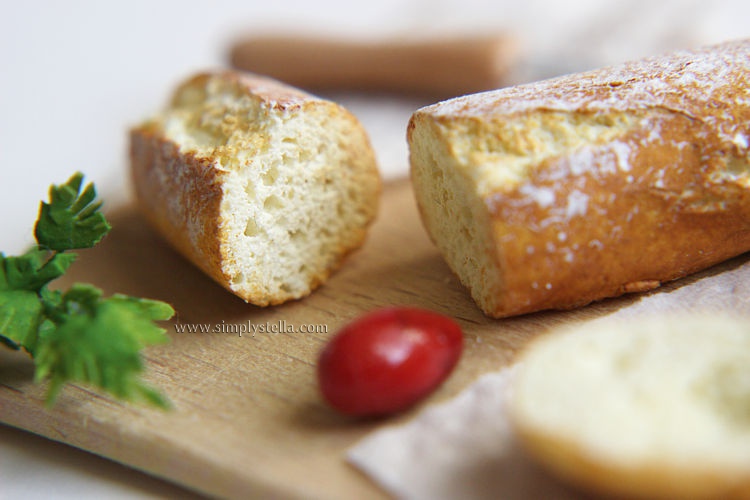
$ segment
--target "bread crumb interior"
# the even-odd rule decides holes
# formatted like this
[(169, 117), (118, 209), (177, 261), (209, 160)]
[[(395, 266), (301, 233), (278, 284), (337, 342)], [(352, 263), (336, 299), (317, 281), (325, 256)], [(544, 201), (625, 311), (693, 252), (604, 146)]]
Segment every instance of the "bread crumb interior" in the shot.
[(373, 186), (357, 186), (350, 158), (348, 121), (332, 113), (331, 106), (317, 106), (315, 102), (280, 106), (262, 100), (237, 83), (218, 77), (209, 77), (204, 81), (182, 87), (175, 96), (170, 108), (157, 119), (166, 137), (180, 146), (181, 151), (208, 158), (223, 176), (220, 233), (225, 271), (230, 277), (232, 291), (254, 295), (253, 302), (260, 305), (303, 296), (324, 279), (346, 251), (357, 244), (372, 214), (361, 208)]

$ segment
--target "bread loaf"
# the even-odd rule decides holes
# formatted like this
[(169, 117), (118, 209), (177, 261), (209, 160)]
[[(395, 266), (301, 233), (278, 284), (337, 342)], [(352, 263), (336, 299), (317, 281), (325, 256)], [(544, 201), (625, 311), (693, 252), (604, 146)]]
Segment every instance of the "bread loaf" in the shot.
[(147, 218), (173, 246), (216, 281), (246, 301), (262, 306), (277, 304), (307, 295), (325, 280), (349, 252), (361, 245), (376, 213), (380, 181), (373, 151), (359, 120), (339, 105), (307, 94), (267, 78), (234, 72), (218, 72), (198, 75), (178, 87), (167, 109), (131, 132), (132, 175), (139, 206)]
[(750, 39), (655, 57), (595, 71), (453, 99), (418, 110), (411, 118), (408, 133), (412, 179), (423, 223), (446, 260), (486, 315), (502, 317), (551, 308), (565, 309), (628, 292), (645, 291), (750, 250)]
[(722, 499), (750, 497), (750, 320), (714, 315), (679, 317), (646, 317), (630, 321), (600, 320), (550, 333), (535, 341), (521, 354), (511, 389), (510, 417), (522, 445), (543, 465), (563, 479), (596, 492), (626, 498)]

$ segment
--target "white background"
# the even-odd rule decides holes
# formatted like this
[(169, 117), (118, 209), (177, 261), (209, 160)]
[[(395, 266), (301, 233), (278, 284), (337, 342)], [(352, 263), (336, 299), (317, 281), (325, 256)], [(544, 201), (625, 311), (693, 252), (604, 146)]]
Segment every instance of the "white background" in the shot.
[[(50, 182), (61, 182), (78, 169), (96, 182), (109, 207), (129, 199), (126, 154), (126, 130), (160, 107), (174, 84), (197, 70), (225, 65), (228, 45), (239, 36), (262, 33), (306, 32), (368, 38), (505, 31), (517, 33), (526, 49), (524, 62), (515, 75), (519, 82), (598, 66), (667, 50), (749, 36), (750, 2), (744, 1), (551, 1), (444, 0), (356, 2), (327, 0), (286, 2), (234, 0), (192, 2), (132, 0), (125, 2), (64, 1), (16, 2), (0, 1), (0, 249), (8, 253), (18, 252), (31, 242), (31, 230), (38, 206)], [(0, 425), (0, 498), (70, 497), (85, 498), (179, 495), (171, 486), (99, 458)], [(407, 174), (405, 124), (418, 103), (410, 99), (375, 97), (347, 94), (340, 98), (362, 120), (371, 133), (385, 178)]]

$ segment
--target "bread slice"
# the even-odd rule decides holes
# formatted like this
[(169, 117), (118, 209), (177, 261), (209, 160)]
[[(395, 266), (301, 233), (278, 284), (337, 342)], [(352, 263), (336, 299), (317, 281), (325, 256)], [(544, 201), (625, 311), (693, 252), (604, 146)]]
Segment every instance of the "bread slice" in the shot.
[(453, 99), (417, 110), (409, 124), (411, 174), (423, 222), (445, 259), (487, 315), (501, 317), (547, 309), (566, 309), (622, 293), (648, 290), (750, 250), (750, 39), (696, 50), (688, 50), (585, 73)]
[(632, 498), (750, 498), (750, 319), (706, 315), (702, 316), (643, 318), (629, 323), (601, 320), (551, 333), (532, 343), (521, 356), (511, 391), (510, 417), (522, 443), (534, 457), (560, 477), (597, 492)]
[(179, 86), (167, 109), (131, 132), (131, 166), (137, 200), (146, 217), (176, 249), (223, 286), (246, 301), (261, 306), (277, 304), (305, 296), (323, 282), (349, 252), (363, 244), (368, 226), (376, 215), (380, 184), (375, 156), (363, 127), (351, 113), (334, 103), (307, 94), (273, 80), (254, 75), (228, 71), (200, 74)]

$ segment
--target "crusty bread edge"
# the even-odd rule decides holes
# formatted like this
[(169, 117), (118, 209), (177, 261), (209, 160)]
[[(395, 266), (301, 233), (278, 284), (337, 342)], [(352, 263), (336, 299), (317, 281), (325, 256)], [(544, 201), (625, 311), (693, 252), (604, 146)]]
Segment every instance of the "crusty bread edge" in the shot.
[(676, 468), (665, 463), (640, 463), (633, 467), (603, 462), (588, 455), (576, 444), (562, 436), (543, 433), (524, 424), (523, 418), (511, 412), (511, 421), (521, 447), (537, 462), (549, 472), (563, 481), (587, 491), (619, 498), (666, 500), (750, 499), (750, 478), (735, 476), (724, 470), (708, 469), (697, 464), (690, 468)]
[[(181, 254), (218, 282), (226, 286), (230, 277), (223, 271), (219, 223), (222, 194), (222, 176), (220, 171), (216, 170), (208, 159), (199, 158), (192, 154), (181, 154), (175, 145), (148, 128), (131, 129), (130, 138), (131, 175), (139, 210), (151, 225)], [(182, 221), (189, 220), (192, 227), (204, 235), (195, 245), (190, 241), (188, 229)], [(170, 196), (179, 198), (168, 201)], [(165, 206), (172, 204), (171, 210)]]

